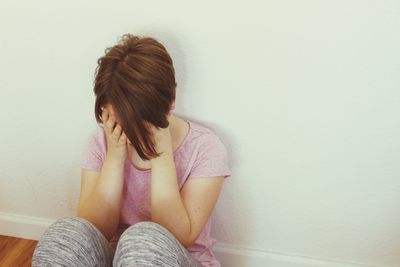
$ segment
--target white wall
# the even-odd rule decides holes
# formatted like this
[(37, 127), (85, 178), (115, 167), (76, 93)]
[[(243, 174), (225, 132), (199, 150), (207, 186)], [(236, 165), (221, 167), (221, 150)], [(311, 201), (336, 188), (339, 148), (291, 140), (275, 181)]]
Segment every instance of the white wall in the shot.
[(266, 1), (126, 1), (4, 1), (0, 3), (0, 85), (1, 91), (0, 188), (0, 233), (36, 239), (48, 223), (62, 216), (75, 214), (79, 191), (81, 150), (88, 135), (96, 126), (93, 114), (94, 98), (92, 84), (97, 58), (125, 32), (151, 35), (164, 43), (174, 59), (177, 75), (177, 113), (208, 125), (216, 130), (228, 147), (233, 175), (225, 185), (215, 211), (213, 234), (219, 242), (215, 249), (225, 266), (272, 266), (276, 267), (333, 266), (400, 266), (400, 163), (400, 90), (400, 1), (344, 0), (326, 1), (296, 0)]

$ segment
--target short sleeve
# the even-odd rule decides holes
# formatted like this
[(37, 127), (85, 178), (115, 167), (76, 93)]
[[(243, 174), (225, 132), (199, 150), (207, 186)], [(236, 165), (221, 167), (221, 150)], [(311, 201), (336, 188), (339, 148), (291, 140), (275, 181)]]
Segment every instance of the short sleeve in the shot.
[(218, 136), (213, 133), (208, 133), (210, 134), (206, 134), (198, 148), (198, 152), (194, 161), (193, 165), (189, 174), (188, 179), (195, 178), (207, 177), (224, 176), (224, 179), (232, 175), (229, 167), (228, 156), (227, 150), (225, 146)]
[(100, 143), (97, 139), (97, 133), (95, 130), (86, 140), (86, 142), (83, 149), (82, 156), (81, 164), (81, 168), (84, 169), (95, 171), (100, 171), (104, 161), (104, 157), (102, 152)]

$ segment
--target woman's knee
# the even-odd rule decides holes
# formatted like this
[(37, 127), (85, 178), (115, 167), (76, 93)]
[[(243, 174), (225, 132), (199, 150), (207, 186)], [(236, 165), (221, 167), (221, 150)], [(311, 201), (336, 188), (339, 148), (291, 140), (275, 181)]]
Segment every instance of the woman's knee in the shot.
[(97, 236), (102, 233), (91, 223), (87, 220), (79, 217), (75, 217), (63, 217), (57, 220), (47, 228), (39, 241), (45, 240), (49, 242), (56, 242), (60, 241), (76, 239), (83, 240), (90, 242), (94, 236)]
[(150, 241), (146, 243), (152, 244), (156, 243), (159, 245), (169, 245), (176, 242), (176, 239), (166, 228), (159, 224), (151, 221), (142, 221), (132, 225), (124, 231), (120, 238), (120, 242), (124, 242), (124, 240), (128, 240), (135, 239), (140, 242), (141, 241)]
[(78, 217), (64, 217), (57, 220), (47, 228), (41, 237), (35, 248), (32, 260), (32, 266), (42, 266), (48, 264), (83, 264), (87, 264), (87, 258), (93, 258), (93, 256), (102, 261), (109, 261), (108, 257), (112, 257), (109, 247), (110, 246), (107, 240), (95, 226), (85, 219)]
[(156, 223), (149, 221), (143, 221), (132, 225), (126, 229), (120, 237), (117, 246), (114, 259), (114, 266), (127, 266), (128, 261), (133, 264), (128, 266), (135, 266), (139, 265), (154, 264), (158, 266), (179, 266), (179, 259), (177, 256), (179, 253), (179, 246), (174, 236), (164, 227)]

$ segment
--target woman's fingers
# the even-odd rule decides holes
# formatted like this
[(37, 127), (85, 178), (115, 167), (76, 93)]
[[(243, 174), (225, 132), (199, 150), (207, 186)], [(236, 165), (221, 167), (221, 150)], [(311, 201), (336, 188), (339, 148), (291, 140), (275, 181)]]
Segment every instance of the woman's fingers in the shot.
[(102, 121), (104, 126), (104, 130), (105, 130), (107, 136), (112, 135), (114, 127), (115, 121), (115, 117), (109, 114), (109, 112), (104, 107), (102, 114)]
[(112, 137), (114, 140), (123, 142), (125, 143), (127, 138), (120, 125), (117, 123), (115, 115), (111, 114), (104, 108), (102, 111), (102, 115), (101, 116), (104, 127), (107, 135)]
[(121, 126), (117, 123), (117, 124), (112, 134), (113, 137), (115, 141), (121, 144), (126, 145), (127, 141), (127, 137)]
[(107, 109), (103, 108), (101, 118), (102, 116), (102, 122), (105, 123), (106, 122), (108, 118), (108, 114)]
[(115, 120), (116, 122), (115, 117), (111, 116), (109, 116), (107, 121), (106, 124), (107, 128), (108, 126), (109, 133), (112, 133), (114, 128), (115, 122)]
[(118, 140), (121, 134), (122, 130), (121, 126), (118, 124), (117, 124), (112, 133), (113, 137), (117, 139), (115, 140)]
[(122, 132), (121, 137), (120, 135), (120, 140), (119, 141), (124, 144), (124, 143), (127, 144), (127, 137), (125, 133), (126, 132)]
[(106, 109), (104, 108), (102, 111), (101, 119), (104, 127), (105, 125), (106, 127), (106, 123), (108, 119), (108, 113)]

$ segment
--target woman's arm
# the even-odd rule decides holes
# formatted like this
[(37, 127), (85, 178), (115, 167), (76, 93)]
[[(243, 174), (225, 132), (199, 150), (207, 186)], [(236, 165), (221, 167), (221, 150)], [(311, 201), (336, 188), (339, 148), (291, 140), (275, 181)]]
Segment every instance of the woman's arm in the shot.
[(188, 241), (190, 234), (190, 221), (186, 210), (181, 199), (177, 179), (170, 133), (168, 128), (160, 130), (162, 136), (157, 136), (159, 137), (156, 151), (163, 154), (156, 158), (151, 158), (151, 207), (152, 221), (158, 223), (168, 229), (184, 246)]
[(217, 201), (223, 182), (223, 177), (210, 177), (206, 179), (192, 179), (185, 183), (180, 194), (178, 185), (169, 128), (159, 130), (156, 138), (157, 148), (157, 152), (162, 152), (162, 155), (151, 160), (152, 169), (151, 196), (152, 222), (153, 221), (163, 226), (171, 232), (185, 247), (191, 246), (198, 237), (208, 220)]
[[(127, 138), (120, 125), (116, 122), (116, 118), (114, 114), (109, 114), (108, 109), (104, 108), (102, 115), (103, 126), (107, 141), (107, 154), (99, 176), (96, 180), (92, 190), (86, 190), (82, 188), (81, 193), (88, 192), (86, 196), (80, 200), (78, 211), (78, 216), (86, 219), (94, 224), (103, 234), (109, 241), (118, 227), (119, 221), (122, 195), (124, 180), (124, 167), (127, 154)], [(93, 181), (86, 180), (86, 184), (93, 184)], [(94, 177), (82, 177), (82, 179), (92, 178)]]
[(93, 223), (102, 233), (108, 240), (110, 240), (118, 226), (121, 204), (121, 199), (123, 187), (124, 169), (123, 162), (117, 161), (110, 158), (106, 158), (93, 190), (89, 196), (84, 199), (80, 199), (77, 213), (77, 217), (81, 217)]

